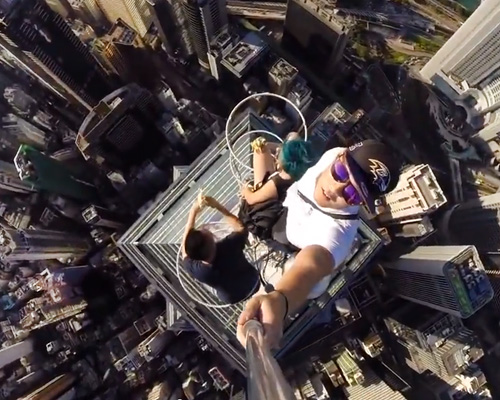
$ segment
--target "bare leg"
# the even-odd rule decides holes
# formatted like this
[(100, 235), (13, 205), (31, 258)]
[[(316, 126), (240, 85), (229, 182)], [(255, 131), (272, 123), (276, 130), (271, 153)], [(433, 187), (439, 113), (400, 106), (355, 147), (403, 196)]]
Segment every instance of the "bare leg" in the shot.
[(271, 152), (270, 144), (266, 143), (261, 152), (253, 151), (253, 161), (254, 181), (254, 185), (261, 183), (264, 179), (267, 173), (272, 173), (276, 171), (275, 160)]

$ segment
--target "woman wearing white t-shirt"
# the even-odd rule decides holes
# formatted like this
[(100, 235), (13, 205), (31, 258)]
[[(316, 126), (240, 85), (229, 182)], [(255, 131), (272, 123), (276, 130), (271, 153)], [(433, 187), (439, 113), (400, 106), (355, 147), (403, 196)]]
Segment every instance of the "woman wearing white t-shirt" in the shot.
[(374, 140), (367, 140), (347, 148), (335, 148), (326, 152), (317, 163), (306, 172), (302, 178), (288, 189), (284, 205), (287, 209), (280, 240), (300, 249), (290, 269), (286, 271), (271, 293), (256, 296), (248, 302), (238, 321), (238, 335), (243, 344), (242, 326), (249, 320), (257, 318), (263, 324), (267, 341), (272, 346), (277, 346), (282, 335), (283, 322), (289, 313), (297, 309), (309, 298), (315, 298), (322, 294), (327, 288), (332, 276), (347, 256), (354, 240), (359, 226), (358, 212), (361, 205), (367, 206), (370, 210), (374, 210), (376, 198), (394, 189), (399, 179), (400, 164), (386, 145)]

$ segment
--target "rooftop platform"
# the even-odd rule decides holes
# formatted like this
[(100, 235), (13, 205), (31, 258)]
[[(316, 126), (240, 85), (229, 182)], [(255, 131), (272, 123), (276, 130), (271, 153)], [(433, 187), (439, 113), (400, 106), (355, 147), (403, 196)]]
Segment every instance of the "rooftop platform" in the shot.
[[(177, 306), (181, 312), (234, 367), (245, 373), (246, 367), (244, 350), (236, 339), (236, 321), (245, 304), (229, 305), (221, 304), (210, 289), (192, 279), (178, 266), (180, 242), (189, 210), (201, 189), (207, 194), (217, 199), (228, 208), (236, 212), (239, 202), (240, 184), (233, 176), (233, 169), (244, 179), (251, 171), (244, 172), (242, 167), (231, 161), (225, 138), (220, 138), (193, 163), (187, 173), (158, 198), (156, 202), (128, 231), (119, 241), (119, 247), (159, 290)], [(290, 321), (285, 331), (281, 350), (275, 355), (279, 358), (297, 341), (313, 322), (322, 309), (333, 304), (333, 300), (369, 261), (381, 246), (381, 239), (364, 221), (360, 227), (358, 239), (353, 253), (339, 274), (333, 279), (327, 292), (319, 298), (310, 302)], [(266, 123), (253, 112), (240, 115), (231, 135), (232, 148), (241, 160), (251, 161), (250, 137), (244, 133), (254, 129), (267, 129)], [(248, 247), (246, 256), (269, 277), (281, 269), (289, 255), (272, 249), (261, 242)], [(198, 219), (198, 224), (204, 224), (221, 236), (228, 234), (228, 228), (221, 220), (221, 216), (211, 210), (204, 210)]]

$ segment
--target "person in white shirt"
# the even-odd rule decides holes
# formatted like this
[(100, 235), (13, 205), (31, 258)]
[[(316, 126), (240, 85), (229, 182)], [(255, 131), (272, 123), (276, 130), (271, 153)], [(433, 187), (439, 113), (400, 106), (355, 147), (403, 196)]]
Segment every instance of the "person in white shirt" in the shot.
[(250, 319), (258, 319), (263, 325), (266, 340), (271, 347), (276, 347), (282, 335), (283, 322), (287, 315), (300, 307), (306, 300), (320, 296), (327, 288), (333, 276), (348, 254), (355, 239), (359, 224), (359, 209), (362, 204), (374, 211), (376, 198), (392, 190), (397, 185), (401, 164), (386, 145), (374, 140), (367, 140), (346, 148), (335, 148), (325, 152), (319, 161), (305, 173), (303, 177), (288, 189), (284, 204), (286, 212), (275, 227), (275, 239), (300, 250), (296, 256), (292, 266), (283, 275), (272, 292), (255, 296), (247, 304), (238, 321), (238, 336), (241, 342), (246, 343), (242, 327)]

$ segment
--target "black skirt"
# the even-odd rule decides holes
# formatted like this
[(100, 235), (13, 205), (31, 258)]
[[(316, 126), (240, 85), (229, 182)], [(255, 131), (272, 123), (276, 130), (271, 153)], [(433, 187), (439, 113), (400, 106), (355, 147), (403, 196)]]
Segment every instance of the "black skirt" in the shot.
[(243, 199), (242, 199), (238, 216), (248, 231), (262, 240), (267, 240), (272, 238), (272, 231), (274, 226), (284, 212), (283, 202), (286, 195), (286, 191), (293, 182), (282, 179), (279, 175), (272, 176), (267, 174), (263, 182), (256, 186), (258, 191), (269, 179), (273, 180), (276, 186), (278, 194), (278, 198), (255, 204), (250, 205)]

